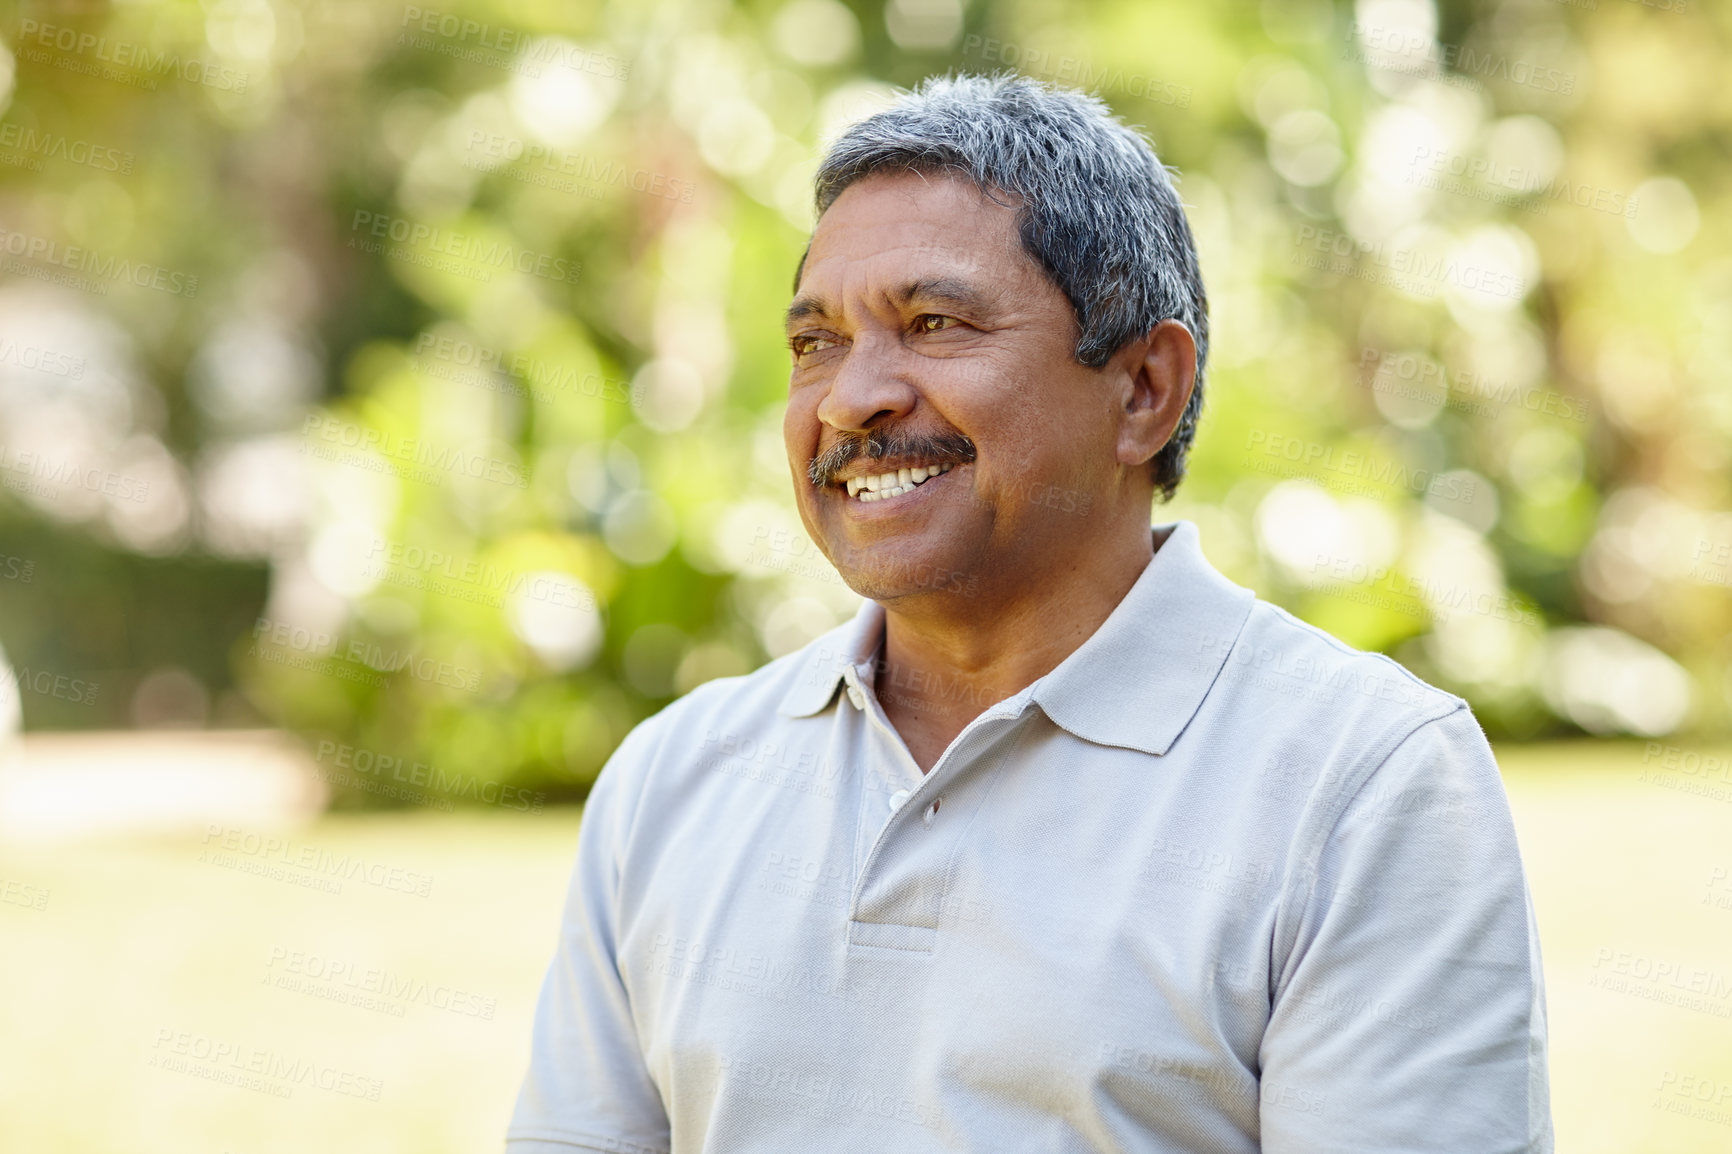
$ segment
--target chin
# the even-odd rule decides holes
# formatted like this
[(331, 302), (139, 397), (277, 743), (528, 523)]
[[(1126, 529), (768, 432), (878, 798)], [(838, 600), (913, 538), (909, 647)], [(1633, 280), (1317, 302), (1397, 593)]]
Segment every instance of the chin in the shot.
[(874, 558), (871, 562), (846, 568), (837, 566), (844, 583), (858, 595), (880, 602), (893, 601), (920, 595), (952, 596), (973, 594), (979, 583), (973, 573), (953, 566), (947, 556), (933, 560), (899, 557)]

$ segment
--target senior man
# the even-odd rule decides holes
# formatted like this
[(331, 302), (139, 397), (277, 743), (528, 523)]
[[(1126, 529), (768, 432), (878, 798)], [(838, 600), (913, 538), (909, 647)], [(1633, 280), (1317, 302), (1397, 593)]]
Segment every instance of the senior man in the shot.
[(784, 437), (804, 525), (863, 603), (853, 621), (749, 675), (706, 683), (632, 731), (600, 774), (586, 809), (564, 921), (537, 1012), (530, 1068), (508, 1134), (512, 1154), (709, 1152), (1532, 1151), (1551, 1149), (1541, 965), (1526, 885), (1497, 765), (1466, 703), (1290, 617), (1215, 572), (1188, 521), (1151, 527), (1151, 501), (1178, 485), (1200, 411), (1208, 328), (1195, 248), (1179, 199), (1149, 146), (1093, 99), (1017, 77), (936, 80), (845, 133), (817, 173), (818, 220), (786, 315), (792, 367)]

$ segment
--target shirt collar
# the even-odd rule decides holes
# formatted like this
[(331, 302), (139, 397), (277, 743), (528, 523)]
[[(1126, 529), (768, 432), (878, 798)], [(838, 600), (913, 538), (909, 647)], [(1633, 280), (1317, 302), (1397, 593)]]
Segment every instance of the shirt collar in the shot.
[[(1198, 710), (1251, 611), (1256, 595), (1223, 577), (1203, 556), (1196, 524), (1179, 520), (1151, 531), (1169, 534), (1128, 593), (1087, 640), (1033, 686), (1032, 698), (1053, 722), (1078, 737), (1099, 744), (1164, 755)], [(797, 683), (786, 693), (779, 711), (788, 716), (807, 716), (829, 706), (845, 671), (870, 660), (881, 639), (885, 610), (868, 598), (852, 619), (813, 642), (806, 651)]]
[(886, 613), (881, 605), (870, 599), (865, 599), (853, 618), (813, 641), (800, 657), (798, 680), (784, 696), (778, 712), (791, 717), (809, 716), (827, 707), (834, 697), (839, 683), (850, 668), (858, 669), (873, 657), (882, 639)]

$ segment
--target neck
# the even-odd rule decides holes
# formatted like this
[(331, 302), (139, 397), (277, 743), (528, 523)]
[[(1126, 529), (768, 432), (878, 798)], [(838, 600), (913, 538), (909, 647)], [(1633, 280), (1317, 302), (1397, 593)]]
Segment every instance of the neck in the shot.
[(983, 588), (964, 599), (952, 594), (950, 605), (886, 606), (885, 631), (876, 680), (876, 695), (922, 771), (928, 771), (961, 730), (992, 705), (1017, 693), (1056, 667), (1095, 633), (1145, 570), (1158, 546), (1146, 528), (1134, 534), (1112, 534), (1107, 545), (1042, 568), (1038, 576), (1019, 566), (1002, 567), (1016, 582), (1012, 589)]

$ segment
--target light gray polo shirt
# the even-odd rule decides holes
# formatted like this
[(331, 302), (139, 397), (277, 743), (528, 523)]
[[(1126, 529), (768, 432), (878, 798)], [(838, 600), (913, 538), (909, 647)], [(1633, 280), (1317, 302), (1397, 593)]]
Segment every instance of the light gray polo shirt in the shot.
[(1226, 580), (1202, 557), (1194, 524), (1179, 521), (1134, 586), (1097, 631), (1050, 674), (981, 713), (923, 776), (878, 703), (896, 675), (876, 662), (885, 611), (867, 600), (853, 621), (749, 675), (709, 682), (634, 729), (601, 772), (586, 810), (558, 947), (539, 1000), (529, 1069), (508, 1134), (509, 1154), (759, 1152), (1100, 1152), (1551, 1151), (1540, 952), (1505, 793), (1487, 741), (1463, 700), (1426, 685), (1386, 658), (1355, 651)]

